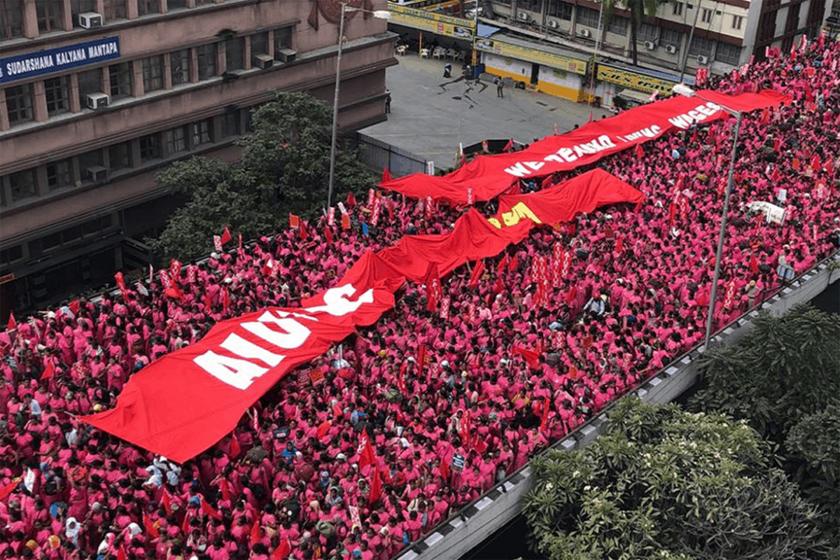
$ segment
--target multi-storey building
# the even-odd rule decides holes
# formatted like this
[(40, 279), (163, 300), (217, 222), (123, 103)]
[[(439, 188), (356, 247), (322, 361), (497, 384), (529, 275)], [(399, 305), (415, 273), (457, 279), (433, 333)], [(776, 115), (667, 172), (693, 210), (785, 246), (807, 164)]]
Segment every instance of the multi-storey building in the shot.
[[(37, 306), (68, 290), (112, 278), (113, 271), (142, 258), (142, 237), (159, 229), (178, 202), (157, 186), (154, 177), (163, 164), (198, 153), (230, 160), (238, 157), (234, 139), (248, 129), (250, 109), (270, 99), (276, 90), (307, 91), (331, 104), (334, 86), (340, 1), (336, 0), (0, 0), (0, 308), (0, 316), (6, 316), (8, 308)], [(352, 130), (384, 119), (385, 68), (396, 62), (393, 56), (393, 35), (386, 30), (386, 22), (354, 12), (346, 19), (339, 121), (342, 130)], [(377, 0), (363, 5), (370, 10), (381, 5)]]
[[(487, 0), (481, 21), (493, 26), (477, 43), (488, 72), (513, 78), (542, 90), (576, 100), (585, 100), (589, 93), (590, 72), (595, 71), (598, 87), (595, 94), (610, 105), (613, 97), (625, 90), (634, 91), (641, 97), (678, 81), (683, 67), (687, 76), (693, 76), (698, 67), (707, 67), (713, 73), (725, 73), (747, 62), (751, 56), (762, 57), (767, 46), (779, 47), (786, 53), (804, 32), (814, 37), (830, 13), (830, 4), (823, 0), (676, 0), (659, 3), (654, 16), (645, 18), (635, 37), (639, 64), (632, 67), (629, 12), (618, 6), (608, 18), (601, 13), (601, 4), (590, 0)], [(604, 30), (599, 48), (598, 65), (593, 69), (591, 59), (599, 33), (599, 24)]]

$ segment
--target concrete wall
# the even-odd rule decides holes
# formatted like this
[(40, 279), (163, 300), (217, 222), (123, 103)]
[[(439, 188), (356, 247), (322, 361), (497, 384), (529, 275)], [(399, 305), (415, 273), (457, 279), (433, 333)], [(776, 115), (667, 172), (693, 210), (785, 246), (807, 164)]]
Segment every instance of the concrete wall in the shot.
[[(533, 474), (527, 465), (462, 511), (460, 515), (452, 518), (411, 548), (396, 556), (400, 560), (454, 560), (464, 555), (517, 516), (520, 512), (521, 500), (530, 486)], [(701, 345), (673, 362), (632, 393), (646, 402), (664, 404), (672, 401), (693, 385), (698, 379), (698, 359), (705, 348)], [(840, 269), (831, 271), (830, 262), (840, 265), (840, 250), (761, 306), (778, 317), (797, 305), (811, 300), (833, 285), (833, 289), (840, 290)], [(610, 407), (554, 446), (569, 451), (583, 447), (595, 439), (608, 421)], [(752, 319), (759, 314), (755, 309), (718, 333), (713, 340), (715, 344), (734, 344), (752, 329)]]

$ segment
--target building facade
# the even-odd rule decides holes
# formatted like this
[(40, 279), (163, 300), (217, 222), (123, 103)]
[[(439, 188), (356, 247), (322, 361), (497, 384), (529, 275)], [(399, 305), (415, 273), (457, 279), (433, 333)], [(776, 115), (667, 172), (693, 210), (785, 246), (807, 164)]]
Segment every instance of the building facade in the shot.
[[(708, 68), (711, 73), (725, 73), (747, 62), (751, 56), (763, 57), (765, 47), (774, 46), (786, 53), (804, 32), (813, 38), (830, 14), (831, 5), (825, 0), (677, 0), (659, 3), (654, 17), (645, 18), (635, 37), (639, 64), (632, 67), (629, 13), (618, 6), (609, 18), (601, 16), (601, 3), (588, 0), (487, 0), (481, 21), (492, 28), (477, 43), (488, 72), (506, 76), (515, 76), (536, 88), (574, 100), (584, 100), (589, 94), (590, 73), (596, 73), (597, 85), (595, 95), (608, 105), (622, 91), (635, 92), (639, 98), (678, 82), (683, 67), (687, 76), (693, 77), (698, 67)], [(604, 29), (598, 52), (598, 62), (594, 69), (591, 63), (600, 26)], [(516, 52), (529, 52), (528, 56), (517, 56)]]
[[(115, 270), (142, 264), (145, 248), (138, 240), (159, 230), (179, 202), (157, 187), (154, 177), (161, 167), (175, 160), (199, 154), (234, 160), (238, 155), (234, 140), (249, 129), (250, 109), (271, 99), (276, 90), (306, 91), (332, 104), (340, 3), (335, 0), (1, 0), (0, 11), (0, 317), (12, 308), (35, 307), (75, 288), (109, 282)], [(384, 119), (385, 69), (394, 63), (392, 35), (384, 22), (355, 11), (346, 19), (339, 121), (342, 130), (357, 129)], [(364, 7), (381, 7), (379, 0)]]

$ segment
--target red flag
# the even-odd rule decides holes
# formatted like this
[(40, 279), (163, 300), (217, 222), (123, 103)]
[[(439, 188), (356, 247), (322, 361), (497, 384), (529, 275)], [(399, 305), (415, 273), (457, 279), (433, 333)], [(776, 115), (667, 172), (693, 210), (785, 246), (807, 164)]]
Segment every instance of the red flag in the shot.
[(285, 560), (290, 554), (292, 550), (292, 547), (288, 537), (285, 537), (274, 550), (271, 554), (270, 560)]
[(190, 510), (187, 510), (184, 517), (182, 521), (181, 529), (184, 534), (188, 535), (190, 531), (190, 520), (192, 519), (192, 515), (190, 514)]
[(375, 504), (381, 498), (382, 494), (382, 483), (380, 471), (378, 465), (374, 470), (372, 476), (372, 480), (370, 486), (370, 492), (368, 502), (369, 505)]
[(166, 288), (164, 292), (166, 296), (177, 300), (181, 300), (184, 294), (183, 293), (177, 284), (172, 283), (169, 287)]
[(168, 491), (164, 488), (161, 498), (161, 502), (160, 502), (164, 509), (167, 515), (171, 515), (171, 497)]
[(231, 441), (229, 449), (229, 455), (231, 459), (235, 458), (239, 456), (241, 452), (241, 447), (239, 443), (238, 439), (235, 434), (231, 434)]
[(497, 270), (496, 272), (497, 276), (502, 276), (508, 268), (509, 262), (509, 258), (506, 252), (503, 258), (499, 262), (497, 266)]
[(127, 560), (127, 555), (124, 546), (125, 545), (121, 543), (119, 547), (118, 547), (116, 560)]
[(148, 515), (144, 512), (142, 517), (143, 521), (144, 527), (149, 538), (154, 539), (158, 538), (160, 535), (158, 528)]
[(223, 231), (221, 236), (220, 239), (221, 244), (224, 245), (227, 243), (232, 240), (232, 236), (230, 232), (228, 227), (226, 226)]
[(332, 425), (329, 420), (326, 420), (320, 424), (317, 429), (316, 434), (316, 438), (319, 440), (323, 439), (328, 433)]
[(324, 228), (324, 234), (325, 238), (328, 243), (332, 244), (334, 240), (332, 229), (328, 226)]
[(226, 288), (222, 290), (222, 309), (224, 314), (227, 314), (230, 304), (230, 296), (229, 292)]
[(450, 477), (451, 472), (448, 457), (442, 457), (439, 464), (438, 471), (440, 475), (443, 479), (448, 481)]
[(0, 501), (1, 501), (8, 497), (17, 487), (21, 481), (21, 477), (17, 477), (7, 484), (1, 487), (0, 488)]
[(201, 500), (201, 509), (204, 514), (214, 519), (218, 520), (222, 520), (222, 515), (219, 511), (214, 508), (202, 497)]
[(346, 213), (343, 213), (341, 221), (343, 231), (344, 230), (348, 230), (351, 228), (351, 224), (350, 215)]
[(127, 296), (127, 289), (123, 273), (119, 270), (114, 276), (117, 285), (120, 291), (124, 298), (128, 297)]
[(531, 369), (538, 369), (540, 364), (539, 360), (540, 354), (534, 350), (530, 350), (521, 346), (514, 345), (512, 353), (522, 355)]
[(469, 410), (466, 410), (461, 421), (460, 437), (465, 447), (469, 447), (472, 438), (471, 429), (472, 422), (471, 421), (471, 415)]
[(16, 330), (16, 328), (17, 324), (13, 313), (10, 313), (7, 325), (7, 329), (8, 331), (12, 331)]
[(636, 144), (634, 151), (636, 158), (641, 159), (644, 157), (644, 150), (641, 145), (642, 144)]
[(305, 221), (301, 220), (300, 223), (299, 232), (301, 241), (302, 240), (306, 240), (309, 236), (307, 227)]
[(346, 205), (349, 207), (353, 208), (358, 205), (354, 194), (351, 190), (351, 192), (349, 192), (346, 198)]
[(549, 417), (550, 409), (550, 399), (545, 398), (543, 403), (543, 407), (541, 413), (540, 431), (544, 431), (547, 429)]
[(344, 415), (344, 413), (340, 405), (341, 404), (335, 403), (333, 406), (332, 411), (335, 418), (342, 418)]
[(427, 306), (427, 311), (435, 311), (442, 296), (442, 291), (437, 263), (431, 262), (428, 266), (424, 282), (426, 286)]
[(376, 462), (375, 452), (368, 436), (365, 431), (360, 434), (360, 443), (358, 451), (359, 455), (359, 468), (361, 469), (368, 465), (373, 464)]
[(289, 217), (289, 227), (295, 229), (293, 228), (298, 228), (300, 224), (300, 217), (290, 212)]
[(68, 308), (76, 315), (79, 313), (81, 306), (79, 299), (75, 299), (68, 304)]
[(421, 344), (418, 349), (417, 364), (418, 368), (418, 372), (422, 372), (425, 365), (427, 349), (425, 344)]
[(260, 525), (261, 512), (258, 512), (256, 516), (250, 532), (250, 543), (252, 546), (259, 541), (262, 537), (262, 533)]
[(472, 272), (469, 282), (469, 287), (474, 288), (478, 283), (485, 270), (485, 265), (483, 259), (477, 261), (475, 266)]
[(226, 501), (230, 501), (232, 497), (231, 489), (230, 488), (230, 483), (225, 479), (223, 478), (219, 480), (219, 488), (222, 495), (222, 499)]
[(509, 152), (514, 147), (513, 140), (509, 139), (507, 143), (505, 145), (502, 151), (505, 152)]
[(756, 257), (753, 253), (750, 257), (749, 268), (752, 274), (757, 274), (759, 271), (759, 265)]
[(55, 373), (55, 365), (51, 359), (47, 359), (45, 365), (45, 366), (40, 379), (43, 381), (45, 381), (53, 378)]
[(392, 178), (389, 170), (386, 166), (383, 170), (382, 178), (382, 182), (386, 182), (391, 180)]
[(518, 262), (518, 258), (515, 254), (510, 260), (509, 262), (508, 269), (509, 272), (515, 272), (518, 267), (519, 261)]

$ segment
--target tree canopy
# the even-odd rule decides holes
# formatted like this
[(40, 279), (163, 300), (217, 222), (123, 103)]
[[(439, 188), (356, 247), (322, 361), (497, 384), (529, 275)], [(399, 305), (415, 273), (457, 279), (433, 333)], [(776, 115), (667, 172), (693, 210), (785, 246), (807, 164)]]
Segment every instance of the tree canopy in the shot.
[(636, 399), (624, 399), (611, 414), (604, 434), (586, 448), (571, 453), (553, 449), (532, 461), (535, 477), (534, 487), (526, 497), (523, 508), (536, 550), (552, 560), (654, 559), (669, 560), (763, 560), (826, 557), (826, 545), (819, 535), (817, 509), (800, 497), (798, 488), (773, 463), (769, 447), (745, 422), (734, 422), (722, 415), (685, 412), (675, 405), (657, 406), (644, 404)]
[[(252, 113), (252, 131), (237, 142), (242, 151), (240, 162), (230, 164), (212, 158), (196, 157), (174, 163), (159, 174), (158, 180), (161, 185), (188, 197), (187, 203), (172, 215), (161, 235), (151, 243), (153, 247), (164, 256), (185, 259), (197, 257), (212, 249), (212, 235), (220, 233), (226, 226), (248, 238), (284, 227), (290, 212), (305, 216), (314, 215), (326, 202), (328, 182), (331, 129), (331, 112), (325, 104), (306, 94), (282, 92)], [(337, 156), (335, 197), (342, 196), (351, 191), (362, 194), (375, 185), (375, 176), (350, 152), (339, 150)]]

